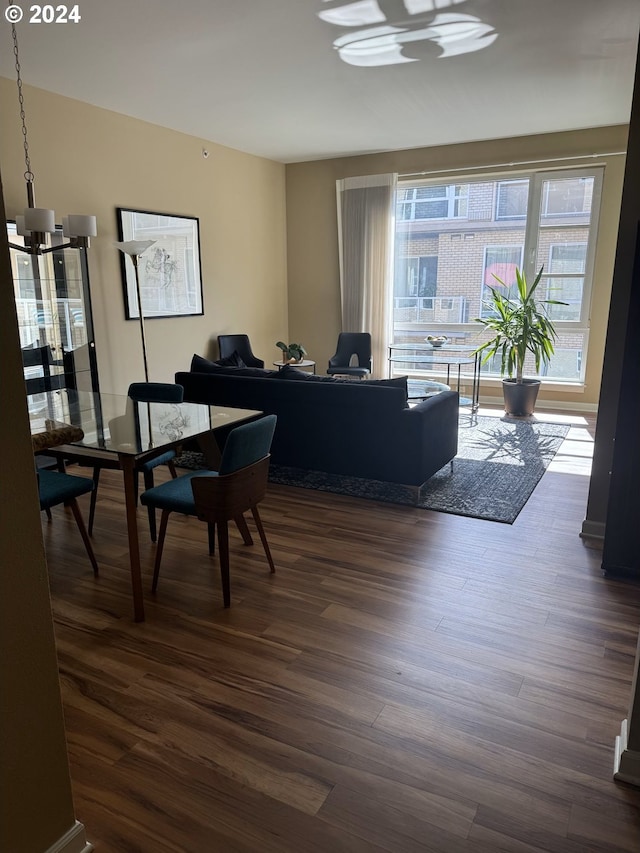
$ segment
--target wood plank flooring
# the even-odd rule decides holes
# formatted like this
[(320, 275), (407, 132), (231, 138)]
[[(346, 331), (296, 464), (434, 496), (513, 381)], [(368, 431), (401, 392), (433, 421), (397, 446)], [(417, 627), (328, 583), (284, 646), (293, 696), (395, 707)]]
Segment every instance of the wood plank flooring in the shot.
[(150, 595), (153, 552), (146, 529), (146, 511), (139, 510), (147, 618), (144, 624), (133, 623), (120, 473), (102, 473), (93, 539), (101, 576), (95, 580), (71, 515), (58, 508), (50, 525), (43, 515), (76, 811), (98, 853), (254, 853), (359, 852), (512, 853), (640, 850), (640, 790), (612, 781), (613, 745), (628, 707), (640, 614), (640, 585), (603, 579), (599, 552), (577, 536), (585, 513), (593, 420), (574, 415), (570, 436), (513, 526), (273, 485), (261, 511), (278, 572), (271, 576), (259, 542), (246, 548), (235, 530), (231, 545), (232, 608), (223, 610), (217, 561), (208, 558), (206, 526), (191, 518), (171, 517), (157, 596)]

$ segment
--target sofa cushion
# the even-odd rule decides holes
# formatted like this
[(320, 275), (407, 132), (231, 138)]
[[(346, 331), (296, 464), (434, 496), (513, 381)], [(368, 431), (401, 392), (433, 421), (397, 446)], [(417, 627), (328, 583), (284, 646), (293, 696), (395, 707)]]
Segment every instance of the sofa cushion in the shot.
[(407, 384), (408, 376), (400, 376), (396, 377), (383, 379), (368, 379), (364, 380), (368, 386), (373, 385), (393, 387), (402, 387), (406, 394), (407, 390)]
[(245, 367), (233, 367), (219, 368), (226, 374), (236, 376), (249, 377), (278, 378), (278, 370), (273, 370), (264, 368), (244, 366)]
[(212, 372), (222, 367), (246, 367), (244, 362), (236, 351), (232, 355), (215, 361), (211, 361), (196, 354), (193, 355), (190, 368), (191, 372)]
[(404, 376), (385, 379), (377, 379), (357, 380), (345, 378), (337, 378), (331, 375), (326, 375), (311, 374), (292, 365), (285, 365), (278, 371), (278, 377), (287, 380), (297, 380), (309, 382), (323, 382), (335, 384), (353, 384), (357, 382), (362, 382), (368, 386), (379, 386), (398, 387), (403, 389), (405, 402), (408, 398), (407, 381), (408, 377)]
[(341, 380), (334, 379), (334, 377), (315, 374), (310, 373), (299, 368), (292, 364), (287, 364), (278, 370), (280, 380), (295, 380), (319, 382), (327, 382), (334, 383)]

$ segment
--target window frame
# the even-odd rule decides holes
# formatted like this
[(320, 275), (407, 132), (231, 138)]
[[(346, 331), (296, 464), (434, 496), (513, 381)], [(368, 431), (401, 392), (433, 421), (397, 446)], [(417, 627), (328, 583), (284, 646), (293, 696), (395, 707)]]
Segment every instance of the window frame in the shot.
[[(562, 278), (583, 278), (583, 289), (579, 317), (571, 320), (553, 320), (558, 336), (575, 335), (581, 339), (576, 345), (580, 375), (578, 380), (560, 376), (543, 378), (561, 385), (584, 385), (589, 351), (589, 327), (594, 285), (593, 279), (602, 197), (602, 189), (605, 164), (597, 163), (582, 166), (523, 170), (511, 172), (474, 171), (463, 179), (456, 175), (449, 181), (442, 175), (432, 179), (424, 178), (413, 182), (410, 178), (399, 182), (398, 189), (415, 191), (422, 186), (468, 187), (466, 196), (469, 204), (465, 218), (472, 228), (475, 223), (471, 201), (474, 184), (492, 183), (494, 187), (494, 203), (491, 221), (498, 231), (503, 224), (508, 229), (509, 221), (522, 230), (523, 236), (520, 268), (524, 271), (528, 281), (533, 281), (539, 270), (540, 265), (544, 265), (540, 294), (548, 292), (549, 279), (558, 278), (558, 273), (549, 272), (553, 245), (563, 244), (562, 232), (584, 228), (587, 238), (577, 241), (586, 246), (585, 268), (583, 274), (573, 273), (562, 274)], [(545, 182), (574, 178), (590, 178), (593, 182), (590, 206), (587, 213), (572, 213), (564, 223), (562, 213), (546, 217), (543, 196)], [(498, 216), (498, 197), (501, 185), (506, 183), (529, 181), (526, 216)], [(395, 228), (397, 245), (406, 247), (406, 241), (411, 239), (411, 221), (446, 222), (443, 218), (423, 220), (402, 219), (398, 215)], [(473, 312), (459, 323), (438, 323), (438, 330), (443, 333), (480, 332), (479, 327), (472, 321)], [(546, 259), (538, 264), (538, 256), (542, 261), (541, 250), (547, 248), (541, 238), (545, 231), (553, 232), (553, 243), (549, 244)], [(481, 294), (485, 292), (486, 249), (491, 247), (492, 242), (483, 247)], [(442, 231), (434, 230), (434, 235), (450, 233), (455, 236), (445, 225)], [(447, 296), (446, 292), (441, 294), (438, 282), (437, 294)], [(584, 218), (586, 222), (575, 222), (576, 218)], [(410, 203), (415, 204), (415, 193)], [(512, 245), (516, 249), (517, 238)]]

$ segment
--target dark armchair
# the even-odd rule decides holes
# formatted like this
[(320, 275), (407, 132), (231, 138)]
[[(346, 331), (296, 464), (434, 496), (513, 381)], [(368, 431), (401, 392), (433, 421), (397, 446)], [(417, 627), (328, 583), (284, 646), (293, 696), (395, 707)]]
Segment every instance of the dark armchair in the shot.
[[(357, 377), (361, 379), (370, 374), (372, 369), (371, 350), (371, 334), (366, 332), (340, 332), (338, 339), (336, 353), (330, 358), (327, 373), (331, 375), (337, 374)], [(352, 365), (351, 360), (355, 356), (357, 360), (357, 365)]]
[(232, 356), (236, 351), (246, 366), (253, 367), (264, 368), (264, 361), (256, 357), (253, 353), (248, 335), (244, 334), (236, 334), (234, 335), (219, 335), (217, 339), (220, 353), (220, 358), (226, 358)]

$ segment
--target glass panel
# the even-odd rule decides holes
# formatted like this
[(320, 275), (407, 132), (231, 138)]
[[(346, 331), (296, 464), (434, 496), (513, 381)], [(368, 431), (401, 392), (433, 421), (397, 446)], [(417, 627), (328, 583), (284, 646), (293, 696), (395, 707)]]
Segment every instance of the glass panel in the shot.
[(590, 227), (577, 225), (560, 228), (541, 228), (538, 233), (538, 240), (536, 258), (536, 271), (543, 267), (543, 280), (540, 286), (545, 288), (546, 298), (570, 303), (566, 306), (548, 306), (549, 316), (555, 321), (580, 322), (582, 315), (582, 310), (586, 269), (588, 241), (590, 233)]
[(584, 286), (584, 276), (586, 268), (587, 244), (566, 242), (561, 244), (552, 244), (549, 248), (549, 261), (547, 269), (551, 273), (565, 274), (565, 276), (554, 275), (544, 276), (543, 280), (546, 285), (546, 298), (567, 303), (567, 305), (548, 305), (548, 313), (552, 320), (576, 322), (580, 320)]
[(594, 183), (593, 177), (572, 177), (548, 180), (543, 182), (543, 189), (541, 209), (541, 220), (553, 217), (579, 216), (582, 220), (587, 222), (590, 220), (591, 204), (593, 195)]
[(485, 255), (481, 312), (480, 316), (485, 317), (494, 313), (489, 304), (491, 295), (489, 288), (495, 288), (509, 298), (517, 296), (516, 268), (522, 266), (523, 245), (518, 246), (490, 246), (485, 248)]
[[(394, 287), (393, 342), (421, 346), (428, 335), (444, 335), (460, 344), (477, 346), (490, 336), (473, 319), (487, 314), (483, 303), (489, 286), (497, 286), (494, 274), (513, 287), (515, 266), (523, 267), (525, 258), (532, 263), (527, 270), (529, 280), (543, 267), (539, 295), (568, 304), (548, 307), (550, 317), (560, 324), (558, 351), (546, 375), (573, 381), (584, 376), (584, 356), (586, 344), (586, 302), (590, 294), (592, 222), (597, 220), (600, 170), (592, 169), (559, 173), (541, 172), (512, 179), (487, 179), (455, 184), (406, 184), (399, 186), (396, 222), (396, 275)], [(537, 222), (527, 223), (529, 201), (535, 202)], [(528, 375), (534, 375), (535, 365), (527, 365)]]
[[(14, 249), (10, 253), (20, 340), (23, 351), (23, 362), (31, 364), (35, 360), (35, 351), (45, 347), (49, 376), (58, 377), (57, 381), (63, 386), (64, 354), (88, 345), (92, 331), (85, 303), (85, 290), (87, 286), (84, 279), (85, 260), (80, 250), (68, 248), (59, 248), (41, 255), (30, 255)], [(30, 366), (25, 368), (25, 377), (30, 381), (46, 375), (42, 367)], [(15, 245), (24, 245), (23, 239), (17, 235), (15, 225), (7, 223), (8, 240)], [(53, 245), (60, 245), (63, 238), (59, 229), (52, 237)], [(92, 374), (91, 388), (98, 378)]]
[(547, 272), (555, 274), (560, 273), (585, 274), (587, 243), (572, 243), (566, 242), (563, 244), (552, 244), (550, 250), (550, 258)]

